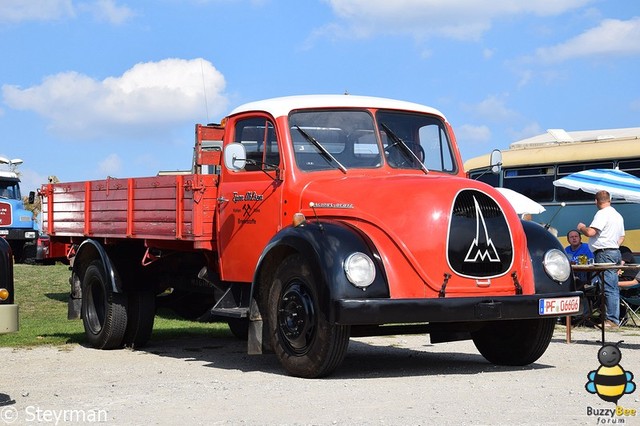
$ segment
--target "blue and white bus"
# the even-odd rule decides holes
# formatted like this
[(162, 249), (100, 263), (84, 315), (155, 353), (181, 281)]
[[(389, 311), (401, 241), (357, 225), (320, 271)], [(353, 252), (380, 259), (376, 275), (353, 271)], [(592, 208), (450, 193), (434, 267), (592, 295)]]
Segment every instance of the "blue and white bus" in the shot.
[[(545, 134), (513, 143), (508, 150), (502, 151), (502, 171), (498, 174), (492, 174), (490, 168), (490, 154), (473, 158), (465, 162), (465, 169), (470, 178), (483, 181), (495, 187), (509, 188), (525, 195), (543, 205), (546, 211), (533, 217), (534, 222), (548, 223), (558, 230), (558, 238), (566, 245), (566, 234), (569, 230), (574, 229), (579, 222), (590, 223), (596, 211), (593, 194), (554, 186), (553, 181), (578, 171), (590, 169), (606, 169), (617, 168), (640, 178), (640, 128), (626, 128), (604, 130), (567, 132), (560, 129), (551, 129)], [(634, 252), (640, 252), (640, 204), (626, 202), (613, 199), (613, 205), (623, 215), (625, 222), (626, 236), (624, 244)]]

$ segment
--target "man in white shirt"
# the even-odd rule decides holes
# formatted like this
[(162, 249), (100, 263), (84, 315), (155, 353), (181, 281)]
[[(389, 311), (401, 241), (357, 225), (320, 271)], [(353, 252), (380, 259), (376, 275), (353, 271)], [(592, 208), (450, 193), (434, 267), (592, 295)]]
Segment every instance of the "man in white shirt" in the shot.
[[(623, 218), (611, 205), (610, 194), (606, 191), (598, 191), (595, 200), (598, 210), (589, 226), (581, 222), (577, 226), (577, 230), (589, 238), (589, 246), (594, 255), (596, 263), (610, 263), (619, 264), (621, 260), (621, 254), (619, 248), (623, 241), (625, 235)], [(617, 270), (612, 269), (604, 271), (604, 288), (606, 303), (606, 319), (602, 325), (607, 328), (615, 328), (619, 327), (620, 299)]]

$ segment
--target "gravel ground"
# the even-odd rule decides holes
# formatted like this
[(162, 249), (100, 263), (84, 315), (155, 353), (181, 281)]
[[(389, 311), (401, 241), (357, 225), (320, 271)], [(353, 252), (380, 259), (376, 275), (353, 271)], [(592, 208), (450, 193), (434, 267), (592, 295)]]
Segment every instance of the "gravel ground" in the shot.
[[(574, 328), (572, 344), (565, 343), (565, 327), (558, 326), (548, 351), (535, 364), (525, 367), (497, 367), (486, 362), (469, 342), (456, 342), (432, 345), (426, 336), (393, 336), (351, 339), (346, 360), (330, 378), (310, 380), (285, 376), (274, 355), (248, 356), (243, 342), (222, 338), (157, 342), (143, 350), (100, 351), (76, 345), (30, 349), (0, 349), (0, 424), (65, 424), (74, 423), (191, 425), (196, 424), (269, 425), (350, 425), (513, 424), (597, 425), (605, 421), (640, 425), (640, 389), (622, 396), (617, 404), (637, 414), (610, 418), (588, 414), (590, 410), (615, 408), (614, 404), (586, 391), (587, 373), (600, 367), (597, 355), (601, 346), (599, 329)], [(607, 342), (621, 341), (622, 368), (635, 374), (634, 382), (640, 386), (640, 328), (626, 328), (607, 333)]]

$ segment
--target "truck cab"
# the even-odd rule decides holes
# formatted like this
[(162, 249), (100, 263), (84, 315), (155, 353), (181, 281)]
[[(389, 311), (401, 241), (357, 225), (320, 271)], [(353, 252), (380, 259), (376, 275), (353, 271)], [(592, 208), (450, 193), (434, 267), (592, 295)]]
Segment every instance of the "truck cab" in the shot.
[[(20, 180), (17, 174), (13, 171), (4, 171), (0, 170), (0, 236), (6, 239), (9, 243), (12, 249), (16, 262), (23, 263), (34, 261), (36, 254), (36, 244), (39, 236), (38, 225), (33, 213), (25, 208), (20, 188)], [(10, 164), (13, 166), (23, 163), (21, 160), (8, 160), (0, 157), (0, 164)]]

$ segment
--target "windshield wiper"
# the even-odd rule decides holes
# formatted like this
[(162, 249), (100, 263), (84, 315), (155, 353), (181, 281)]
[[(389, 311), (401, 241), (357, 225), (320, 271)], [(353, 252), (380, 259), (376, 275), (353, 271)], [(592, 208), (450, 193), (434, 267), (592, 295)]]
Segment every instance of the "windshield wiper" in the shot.
[(389, 128), (386, 124), (381, 122), (380, 125), (388, 136), (392, 139), (394, 143), (388, 146), (390, 148), (396, 146), (400, 146), (404, 152), (417, 161), (424, 173), (427, 174), (429, 171), (425, 165), (412, 150), (408, 147), (406, 143)]
[(331, 164), (332, 160), (336, 164), (341, 171), (346, 174), (347, 170), (345, 166), (340, 163), (323, 145), (301, 128), (300, 126), (296, 125), (296, 129), (302, 134), (305, 139), (316, 147), (320, 152), (325, 159)]

